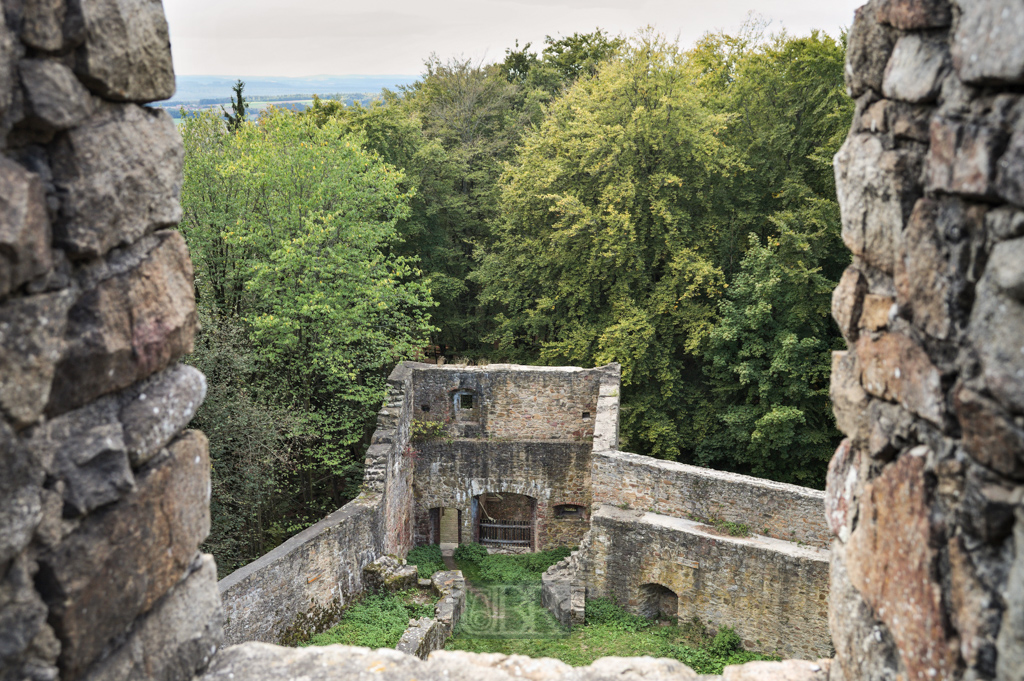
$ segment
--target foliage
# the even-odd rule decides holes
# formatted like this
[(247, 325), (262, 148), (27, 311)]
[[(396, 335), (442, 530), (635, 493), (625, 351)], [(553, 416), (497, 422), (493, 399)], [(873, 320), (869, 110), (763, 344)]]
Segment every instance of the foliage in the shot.
[(222, 106), (221, 109), (229, 131), (233, 132), (237, 132), (241, 125), (246, 121), (247, 111), (249, 105), (244, 98), (243, 94), (245, 83), (239, 79), (232, 88), (234, 93), (230, 100), (232, 110), (231, 114), (224, 110)]
[(417, 442), (444, 439), (452, 439), (447, 435), (446, 424), (442, 421), (432, 421), (418, 420), (414, 419), (411, 423), (410, 430), (410, 437), (412, 441)]
[(489, 555), (486, 547), (478, 543), (465, 543), (459, 545), (454, 552), (454, 559), (458, 562), (466, 562), (478, 564)]
[(435, 573), (446, 569), (439, 545), (434, 544), (417, 547), (409, 551), (406, 557), (407, 564), (409, 564), (417, 566), (420, 578), (428, 579)]
[[(228, 320), (241, 330), (231, 341), (248, 359), (245, 382), (255, 401), (289, 417), (279, 421), (274, 431), (287, 437), (275, 447), (289, 454), (260, 485), (274, 486), (269, 511), (258, 524), (266, 542), (282, 540), (352, 499), (361, 479), (363, 453), (374, 415), (386, 399), (386, 376), (395, 363), (419, 353), (430, 330), (427, 312), (433, 303), (412, 257), (393, 253), (400, 240), (395, 223), (408, 212), (409, 193), (401, 187), (402, 174), (361, 148), (362, 141), (334, 121), (317, 127), (312, 120), (273, 109), (257, 123), (243, 123), (232, 135), (211, 111), (185, 121), (181, 128), (186, 150), (182, 229), (195, 262), (197, 305), (215, 321)], [(228, 450), (214, 476), (232, 476), (237, 456)], [(256, 509), (264, 501), (253, 490), (244, 497)], [(217, 393), (219, 371), (213, 367), (210, 393)]]
[(589, 625), (600, 625), (627, 632), (634, 632), (649, 628), (654, 625), (654, 621), (626, 612), (611, 599), (607, 598), (596, 598), (587, 602), (585, 612), (585, 622)]
[(412, 598), (418, 591), (410, 590), (401, 592), (368, 595), (345, 610), (338, 625), (324, 632), (316, 635), (300, 646), (318, 646), (339, 644), (377, 648), (395, 648), (411, 619), (434, 616), (434, 605), (430, 603), (416, 603)]
[(476, 562), (477, 568), (475, 575), (477, 581), (487, 584), (522, 584), (534, 582), (540, 582), (542, 574), (552, 565), (569, 556), (571, 552), (566, 546), (543, 551), (514, 555), (494, 554), (481, 557)]

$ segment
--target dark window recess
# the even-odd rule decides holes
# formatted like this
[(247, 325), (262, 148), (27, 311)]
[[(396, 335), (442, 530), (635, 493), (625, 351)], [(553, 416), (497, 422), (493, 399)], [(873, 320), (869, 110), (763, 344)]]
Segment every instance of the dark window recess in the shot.
[(558, 505), (554, 506), (555, 517), (561, 519), (581, 519), (584, 517), (583, 506), (568, 504)]
[(469, 394), (459, 394), (459, 405), (460, 409), (474, 409), (474, 402), (473, 395)]
[(582, 418), (585, 419), (590, 419), (591, 415), (590, 412), (582, 412)]
[(425, 412), (429, 412), (430, 410), (430, 405), (421, 405), (421, 411)]

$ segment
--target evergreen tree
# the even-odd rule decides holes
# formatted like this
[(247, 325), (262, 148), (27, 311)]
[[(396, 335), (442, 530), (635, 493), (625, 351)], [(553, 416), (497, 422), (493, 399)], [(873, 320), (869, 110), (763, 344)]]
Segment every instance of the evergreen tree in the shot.
[(232, 113), (229, 113), (222, 108), (223, 115), (226, 120), (229, 131), (233, 132), (237, 132), (242, 123), (246, 121), (249, 104), (244, 100), (243, 93), (245, 84), (240, 78), (232, 88), (234, 94), (231, 98)]

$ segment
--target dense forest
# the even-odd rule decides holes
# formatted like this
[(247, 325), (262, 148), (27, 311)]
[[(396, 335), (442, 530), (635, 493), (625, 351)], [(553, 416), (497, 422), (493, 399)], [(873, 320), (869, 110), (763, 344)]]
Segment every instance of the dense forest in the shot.
[(435, 350), (451, 362), (597, 365), (619, 361), (623, 371), (623, 450), (822, 488), (828, 461), (839, 439), (828, 398), (830, 351), (843, 345), (829, 314), (830, 293), (850, 257), (842, 246), (831, 161), (849, 128), (853, 107), (843, 88), (845, 37), (772, 35), (752, 24), (736, 35), (710, 34), (688, 50), (649, 29), (625, 39), (598, 31), (509, 48), (496, 64), (430, 56), (420, 79), (367, 106), (318, 99), (303, 113), (269, 109), (256, 120), (226, 122), (209, 111), (182, 122), (186, 156), (182, 230), (192, 251), (202, 328), (192, 362), (209, 376), (209, 396), (193, 422), (210, 436), (214, 464), (213, 531), (206, 546), (226, 574), (347, 502), (359, 491), (363, 453), (385, 393), (385, 378), (396, 363)]

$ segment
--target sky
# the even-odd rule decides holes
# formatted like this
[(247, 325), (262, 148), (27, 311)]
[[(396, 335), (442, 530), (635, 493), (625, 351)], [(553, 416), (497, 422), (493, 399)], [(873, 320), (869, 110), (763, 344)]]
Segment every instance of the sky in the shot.
[(854, 9), (865, 0), (383, 0), (201, 0), (163, 0), (168, 19), (176, 72), (181, 75), (290, 76), (369, 74), (420, 74), (424, 59), (434, 51), (443, 59), (458, 57), (497, 62), (515, 41), (530, 42), (539, 50), (546, 35), (557, 37), (601, 28), (613, 34), (631, 34), (648, 24), (687, 47), (709, 30), (736, 31), (753, 10), (771, 21), (771, 29), (786, 28), (791, 34), (802, 35), (817, 27), (834, 36), (852, 23)]

